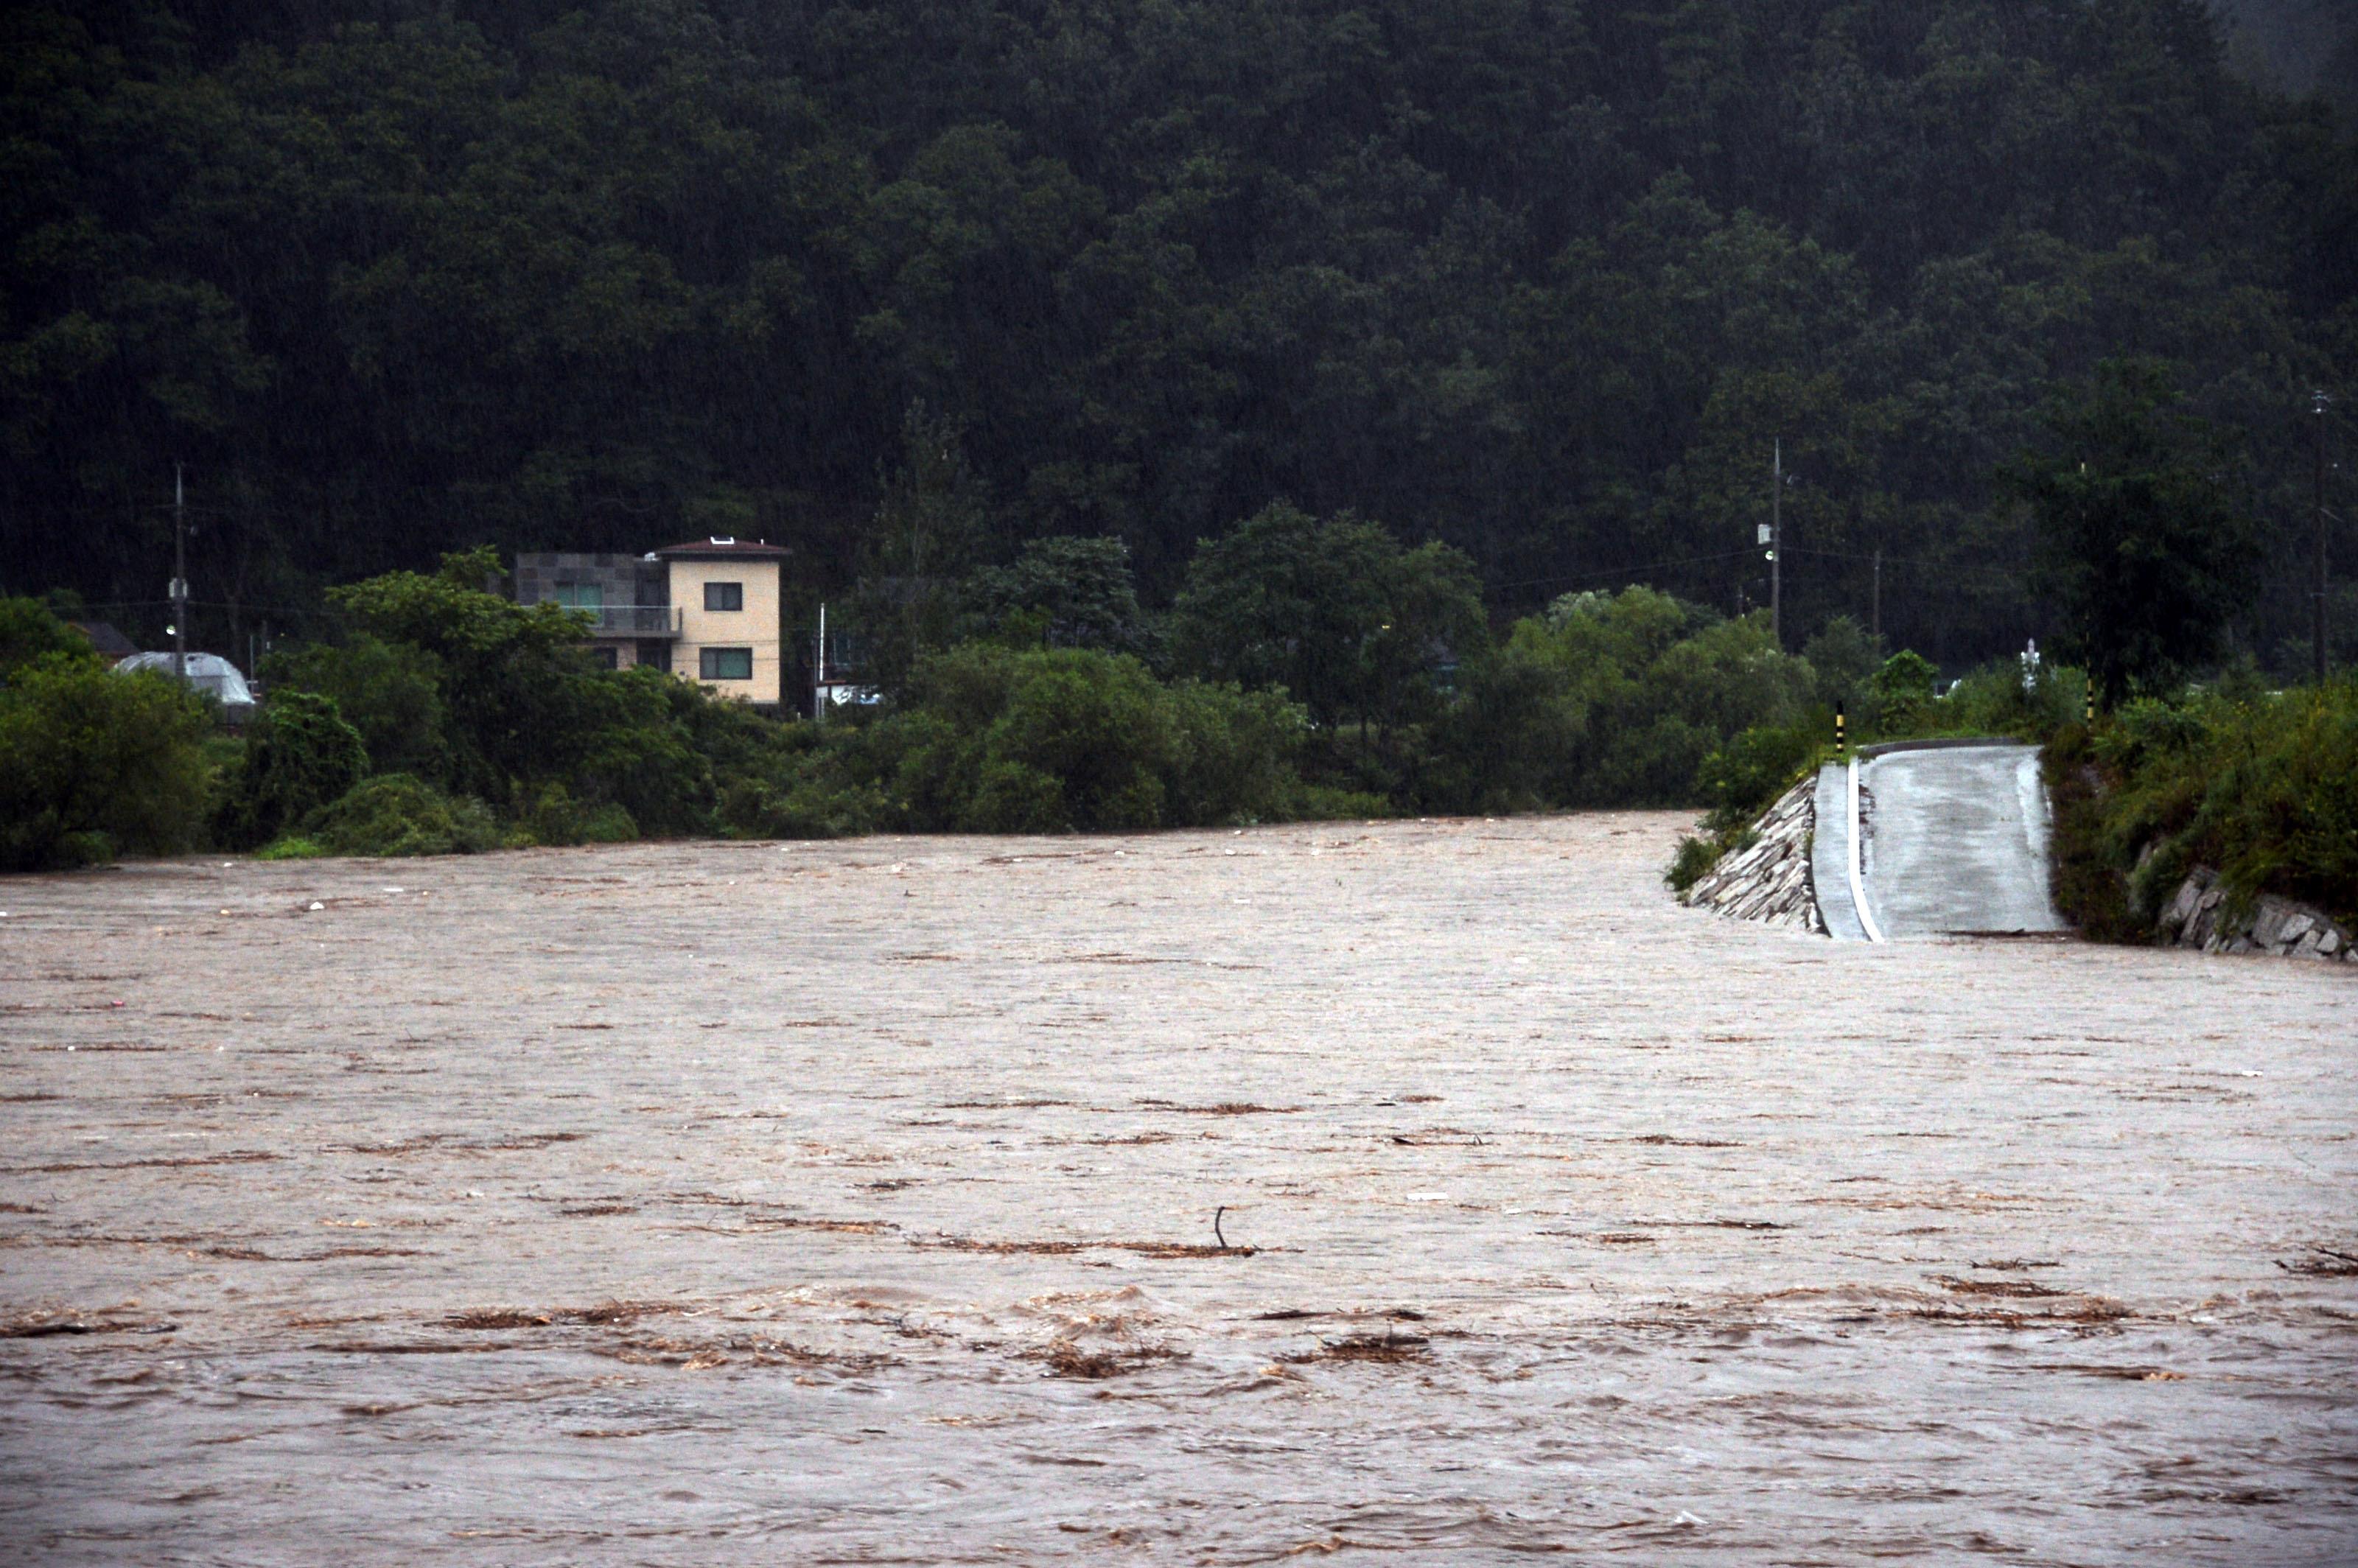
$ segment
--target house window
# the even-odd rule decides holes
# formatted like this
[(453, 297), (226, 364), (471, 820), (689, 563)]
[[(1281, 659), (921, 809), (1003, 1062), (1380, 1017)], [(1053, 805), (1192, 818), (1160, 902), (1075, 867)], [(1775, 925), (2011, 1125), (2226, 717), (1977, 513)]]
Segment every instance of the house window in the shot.
[(699, 650), (699, 676), (704, 680), (751, 680), (752, 676), (752, 648), (708, 647)]
[(743, 607), (742, 582), (708, 582), (704, 585), (704, 608), (708, 611), (741, 611)]
[(618, 650), (612, 646), (599, 646), (592, 649), (592, 655), (595, 662), (600, 667), (608, 670), (614, 670), (618, 668)]
[(597, 583), (557, 583), (553, 589), (554, 602), (567, 608), (597, 611), (603, 610), (603, 585)]

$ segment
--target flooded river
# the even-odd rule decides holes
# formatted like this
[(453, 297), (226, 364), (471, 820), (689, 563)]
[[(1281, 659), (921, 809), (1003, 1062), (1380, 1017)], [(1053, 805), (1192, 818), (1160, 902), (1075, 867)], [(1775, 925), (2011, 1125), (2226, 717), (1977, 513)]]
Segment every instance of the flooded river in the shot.
[(38, 1563), (398, 1563), (1505, 1561), (1543, 1552), (1641, 1563), (2346, 1563), (2358, 1551), (2358, 971), (2035, 940), (1838, 945), (1676, 908), (1658, 881), (1681, 817), (1628, 814), (1101, 838), (617, 847), (415, 863), (171, 863), (0, 884), (0, 1558)]

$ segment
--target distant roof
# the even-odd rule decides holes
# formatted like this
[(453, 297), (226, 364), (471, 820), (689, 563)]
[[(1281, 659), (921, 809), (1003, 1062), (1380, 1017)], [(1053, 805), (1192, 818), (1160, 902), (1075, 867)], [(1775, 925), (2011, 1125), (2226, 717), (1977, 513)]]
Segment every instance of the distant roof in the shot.
[(103, 622), (69, 622), (70, 625), (84, 635), (97, 653), (105, 657), (116, 659), (137, 653), (138, 647), (110, 623)]
[(791, 553), (785, 549), (762, 542), (741, 541), (731, 537), (694, 540), (664, 547), (652, 553), (659, 558), (719, 558), (749, 557), (783, 558)]
[[(253, 707), (254, 697), (241, 672), (226, 659), (210, 654), (191, 652), (186, 655), (187, 684), (217, 698), (227, 707)], [(123, 659), (114, 667), (117, 673), (134, 673), (146, 670), (170, 676), (175, 669), (175, 654), (168, 652), (142, 652)]]

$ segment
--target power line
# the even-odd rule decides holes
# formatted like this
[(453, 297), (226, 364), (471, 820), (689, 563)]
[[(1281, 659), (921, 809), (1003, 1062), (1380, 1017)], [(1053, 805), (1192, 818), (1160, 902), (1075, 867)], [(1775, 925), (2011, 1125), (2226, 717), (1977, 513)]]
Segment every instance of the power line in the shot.
[(1522, 588), (1540, 587), (1632, 575), (1641, 572), (1671, 567), (1713, 562), (1750, 555), (1749, 550), (1734, 550), (1713, 554), (1658, 560), (1581, 573), (1563, 575), (1493, 585), (1494, 590), (1501, 592)]
[(1862, 552), (1842, 551), (1803, 546), (1790, 546), (1795, 553), (1863, 561), (1872, 561), (1880, 558), (1887, 564), (1906, 564), (1943, 570), (1954, 569), (1957, 563), (1918, 557), (1901, 557), (1884, 552)]
[[(323, 605), (303, 608), (258, 604), (247, 602), (199, 600), (191, 598), (184, 601), (193, 607), (221, 609), (259, 613), (306, 616), (330, 613)], [(84, 600), (83, 605), (87, 611), (171, 607), (178, 601), (165, 599), (153, 600)]]

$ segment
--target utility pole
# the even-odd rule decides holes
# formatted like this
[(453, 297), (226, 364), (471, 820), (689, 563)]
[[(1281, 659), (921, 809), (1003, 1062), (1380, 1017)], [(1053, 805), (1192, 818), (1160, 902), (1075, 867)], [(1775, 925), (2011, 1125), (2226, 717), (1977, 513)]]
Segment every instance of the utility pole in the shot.
[(2321, 688), (2328, 676), (2327, 623), (2327, 513), (2324, 502), (2324, 484), (2326, 467), (2326, 416), (2331, 401), (2322, 389), (2314, 392), (2312, 407), (2315, 416), (2314, 517), (2313, 650), (2315, 679)]
[(1871, 635), (1879, 647), (1880, 642), (1880, 589), (1882, 551), (1879, 546), (1874, 551), (1873, 563), (1873, 583), (1871, 622)]
[(174, 514), (175, 530), (175, 569), (169, 591), (173, 614), (175, 680), (185, 686), (187, 678), (187, 626), (189, 587), (187, 578), (185, 546), (186, 534), (184, 485), (182, 465), (176, 461)]
[(826, 605), (822, 600), (818, 612), (818, 627), (815, 644), (813, 703), (812, 717), (815, 722), (823, 719), (827, 680), (827, 650)]
[(1781, 436), (1775, 438), (1772, 470), (1772, 513), (1769, 550), (1772, 622), (1772, 634), (1781, 652), (1781, 492), (1784, 485), (1781, 466)]

